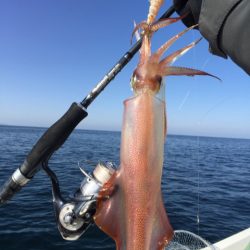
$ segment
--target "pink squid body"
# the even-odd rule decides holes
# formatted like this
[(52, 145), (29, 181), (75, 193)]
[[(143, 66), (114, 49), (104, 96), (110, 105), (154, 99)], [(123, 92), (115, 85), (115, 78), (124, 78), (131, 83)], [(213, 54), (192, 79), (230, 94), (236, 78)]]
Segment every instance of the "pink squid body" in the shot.
[(125, 108), (123, 119), (123, 123), (121, 144), (120, 167), (108, 183), (107, 182), (100, 194), (97, 211), (95, 217), (95, 221), (98, 226), (116, 241), (117, 249), (130, 250), (149, 250), (162, 249), (173, 236), (173, 231), (168, 219), (162, 200), (161, 187), (161, 181), (163, 161), (166, 122), (165, 117), (165, 103), (156, 97), (151, 90), (145, 89), (142, 93), (124, 102)]

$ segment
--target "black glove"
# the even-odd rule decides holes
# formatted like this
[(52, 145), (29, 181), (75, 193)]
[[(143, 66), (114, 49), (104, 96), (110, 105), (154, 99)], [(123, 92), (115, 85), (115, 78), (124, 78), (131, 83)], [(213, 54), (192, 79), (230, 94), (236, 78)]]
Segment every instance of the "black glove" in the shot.
[(249, 74), (250, 74), (250, 30), (249, 26), (250, 20), (250, 0), (173, 0), (173, 4), (177, 13), (180, 15), (188, 15), (182, 19), (183, 23), (188, 27), (193, 25), (199, 23), (199, 30), (209, 43), (210, 51), (214, 54), (225, 58), (229, 57), (237, 64)]
[[(202, 0), (173, 0), (173, 4), (177, 13), (181, 16), (182, 15), (186, 15), (184, 14), (188, 13), (186, 17), (182, 19), (183, 23), (188, 27), (189, 27), (193, 25), (198, 24), (199, 20), (200, 12), (201, 8)], [(198, 27), (197, 28), (198, 30)]]
[(250, 74), (250, 30), (249, 26), (250, 20), (250, 0), (203, 0), (199, 19), (199, 29), (201, 33), (208, 41), (210, 46), (210, 50), (213, 54), (221, 56), (225, 58), (229, 57), (237, 64), (249, 74)]

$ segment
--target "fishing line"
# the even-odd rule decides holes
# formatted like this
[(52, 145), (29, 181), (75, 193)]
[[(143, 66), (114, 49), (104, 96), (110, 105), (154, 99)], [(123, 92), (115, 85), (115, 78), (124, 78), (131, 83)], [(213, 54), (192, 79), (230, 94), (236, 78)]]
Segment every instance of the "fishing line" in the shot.
[(201, 68), (203, 71), (204, 69), (210, 60), (210, 57), (207, 57), (207, 58), (203, 64)]
[(197, 221), (196, 221), (197, 223), (197, 234), (200, 235), (200, 156), (199, 152), (200, 146), (200, 136), (197, 136), (197, 149), (198, 147), (197, 152), (198, 152), (197, 155), (197, 165), (198, 163), (197, 172), (197, 217), (196, 215)]
[(180, 112), (182, 108), (186, 102), (189, 96), (190, 96), (191, 90), (188, 90), (186, 94), (182, 100), (178, 108), (178, 109)]
[[(201, 172), (200, 165), (200, 136), (197, 136), (197, 165), (198, 163), (197, 170), (197, 213), (196, 217), (197, 229), (197, 234), (200, 235), (200, 170)], [(213, 105), (212, 106), (212, 107), (208, 109), (198, 122), (197, 124), (200, 130), (203, 120), (208, 116), (209, 112), (210, 113), (216, 109), (219, 106), (225, 102), (229, 98), (223, 98)]]
[[(197, 170), (197, 206), (196, 217), (197, 231), (197, 235), (200, 235), (200, 155), (199, 151), (200, 147), (200, 137), (198, 134), (197, 139), (197, 165), (198, 163)], [(197, 65), (197, 55), (196, 51), (197, 49), (198, 48), (194, 47), (193, 52), (193, 64), (195, 69)], [(195, 40), (195, 37), (193, 29), (192, 32), (192, 40)], [(196, 77), (195, 79), (194, 77), (195, 81), (197, 81)], [(206, 61), (205, 63), (202, 65), (205, 65)], [(188, 91), (191, 92), (191, 90)], [(200, 125), (200, 123), (197, 124)]]
[(200, 125), (201, 123), (208, 115), (209, 114), (213, 111), (219, 106), (220, 106), (227, 101), (233, 98), (229, 97), (225, 97), (221, 99), (213, 105), (212, 104), (211, 108), (208, 109), (199, 121), (198, 124)]
[[(188, 99), (192, 91), (192, 87), (189, 89), (188, 89), (184, 97), (180, 103), (179, 107), (178, 108), (179, 112), (180, 111)], [(197, 68), (196, 65), (197, 67), (196, 52), (196, 47), (194, 47), (193, 50), (193, 65), (194, 67), (192, 68)], [(192, 31), (192, 41), (194, 41), (195, 40), (194, 31), (193, 29)], [(193, 79), (196, 81), (196, 78)]]
[[(200, 136), (197, 136), (197, 153), (198, 151), (197, 158), (197, 165), (198, 163), (197, 170), (197, 202), (196, 215), (197, 233), (199, 236), (200, 234), (200, 157), (199, 153), (200, 143)], [(191, 88), (189, 89), (188, 89), (184, 97), (180, 103), (178, 109), (180, 112), (181, 110), (187, 101), (191, 94), (192, 88)], [(194, 47), (193, 52), (193, 60), (192, 60), (194, 68), (197, 68), (197, 60), (196, 47)], [(192, 40), (195, 40), (194, 30), (193, 32), (192, 30)], [(208, 60), (209, 58), (204, 62), (203, 67), (207, 64), (209, 60)], [(200, 125), (200, 122), (198, 122), (198, 125)], [(197, 79), (195, 78), (194, 78), (195, 80)]]

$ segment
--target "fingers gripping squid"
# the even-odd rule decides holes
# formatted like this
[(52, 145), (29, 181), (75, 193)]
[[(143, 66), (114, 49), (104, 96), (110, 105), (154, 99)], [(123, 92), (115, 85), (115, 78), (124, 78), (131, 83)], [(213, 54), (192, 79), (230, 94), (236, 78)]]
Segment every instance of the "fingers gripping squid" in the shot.
[(166, 50), (180, 37), (194, 27), (186, 29), (172, 38), (160, 47), (155, 53), (151, 55), (151, 40), (152, 34), (160, 28), (166, 26), (179, 20), (181, 18), (171, 18), (156, 22), (154, 22), (155, 17), (162, 3), (162, 0), (158, 1), (151, 0), (148, 20), (142, 22), (135, 27), (132, 36), (140, 27), (143, 31), (143, 40), (140, 55), (139, 63), (133, 74), (131, 82), (135, 96), (125, 101), (124, 106), (123, 122), (120, 155), (120, 167), (111, 178), (104, 186), (100, 192), (97, 207), (97, 211), (94, 218), (97, 226), (115, 240), (117, 249), (128, 250), (154, 250), (163, 249), (171, 240), (173, 236), (173, 230), (171, 226), (163, 204), (161, 190), (161, 180), (163, 163), (164, 145), (166, 133), (166, 125), (165, 104), (164, 99), (159, 98), (160, 94), (164, 95), (164, 91), (162, 77), (169, 75), (211, 75), (203, 71), (180, 67), (168, 66), (175, 60), (197, 44), (198, 40), (177, 51), (162, 59), (161, 58)]

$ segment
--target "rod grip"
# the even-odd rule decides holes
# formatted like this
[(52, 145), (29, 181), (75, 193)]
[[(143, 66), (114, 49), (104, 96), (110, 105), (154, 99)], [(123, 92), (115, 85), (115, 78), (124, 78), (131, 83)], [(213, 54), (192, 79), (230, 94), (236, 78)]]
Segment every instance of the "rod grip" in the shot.
[(59, 148), (60, 148), (78, 124), (82, 120), (88, 115), (87, 111), (81, 106), (77, 103), (73, 103), (65, 114), (45, 132), (37, 142), (30, 152), (26, 158), (24, 162), (12, 175), (5, 183), (0, 189), (0, 203), (3, 203), (8, 200), (26, 184), (35, 174), (40, 168), (42, 162), (48, 161), (52, 154)]
[(39, 170), (39, 164), (44, 161), (49, 159), (52, 154), (60, 147), (61, 147), (66, 140), (72, 132), (73, 130), (79, 123), (82, 120), (87, 116), (87, 112), (80, 106), (76, 103), (73, 103), (65, 114), (45, 132), (35, 145), (31, 151), (26, 158), (23, 164), (21, 165), (20, 170), (24, 176), (28, 178), (32, 178), (35, 173)]

